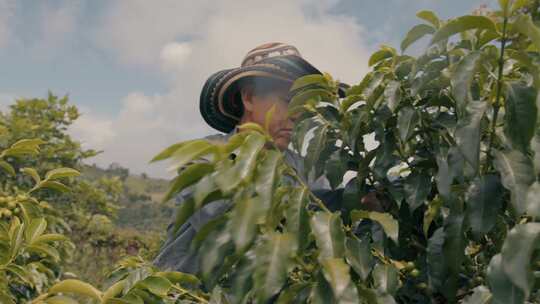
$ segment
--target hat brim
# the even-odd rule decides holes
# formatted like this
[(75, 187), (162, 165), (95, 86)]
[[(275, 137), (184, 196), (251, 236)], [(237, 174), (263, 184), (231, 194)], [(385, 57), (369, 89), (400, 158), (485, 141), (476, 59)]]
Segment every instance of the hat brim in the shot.
[(222, 132), (228, 133), (232, 131), (238, 123), (243, 113), (243, 109), (238, 84), (239, 80), (248, 77), (267, 77), (292, 83), (295, 80), (300, 77), (312, 74), (322, 74), (319, 70), (301, 57), (293, 55), (287, 55), (285, 56), (273, 57), (262, 60), (258, 63), (253, 65), (231, 69), (222, 70), (210, 76), (203, 87), (200, 98), (200, 112), (206, 122), (213, 128)]

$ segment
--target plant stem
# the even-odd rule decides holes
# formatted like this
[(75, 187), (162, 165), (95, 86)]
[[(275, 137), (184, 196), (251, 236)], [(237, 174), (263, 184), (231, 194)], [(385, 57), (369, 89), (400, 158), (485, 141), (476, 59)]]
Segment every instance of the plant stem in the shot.
[(491, 149), (492, 149), (496, 131), (496, 125), (499, 111), (500, 107), (500, 101), (502, 89), (503, 81), (504, 55), (505, 48), (506, 44), (506, 31), (508, 19), (504, 17), (502, 33), (500, 54), (498, 67), (499, 67), (497, 80), (497, 84), (496, 99), (493, 105), (493, 114), (491, 130), (487, 152), (486, 163), (484, 167), (484, 173), (489, 169), (492, 156)]

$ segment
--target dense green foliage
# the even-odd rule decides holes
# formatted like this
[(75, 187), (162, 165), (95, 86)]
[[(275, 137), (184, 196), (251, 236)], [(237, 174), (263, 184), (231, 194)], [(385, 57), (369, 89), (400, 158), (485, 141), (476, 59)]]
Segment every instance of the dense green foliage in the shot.
[[(169, 159), (179, 170), (164, 198), (165, 202), (190, 186), (195, 196), (179, 205), (174, 226), (177, 230), (196, 210), (220, 198), (232, 201), (230, 209), (200, 229), (193, 245), (201, 254), (201, 271), (195, 276), (174, 272), (161, 272), (137, 257), (125, 258), (109, 274), (103, 293), (88, 283), (66, 277), (63, 260), (73, 246), (64, 235), (80, 223), (107, 238), (109, 216), (117, 206), (118, 180), (106, 180), (96, 202), (83, 198), (82, 203), (68, 204), (69, 196), (78, 197), (74, 170), (62, 167), (78, 167), (74, 159), (86, 153), (74, 146), (66, 156), (72, 162), (47, 162), (57, 152), (43, 156), (37, 148), (52, 149), (57, 137), (43, 138), (38, 134), (24, 134), (23, 138), (40, 138), (26, 141), (6, 140), (1, 153), (3, 204), (0, 237), (1, 255), (0, 297), (3, 302), (72, 303), (79, 301), (102, 303), (330, 303), (540, 303), (540, 120), (538, 91), (540, 87), (540, 14), (538, 1), (500, 0), (501, 11), (462, 16), (445, 22), (427, 10), (417, 14), (424, 22), (410, 30), (401, 46), (401, 53), (385, 45), (368, 60), (373, 70), (342, 99), (338, 98), (337, 83), (328, 75), (310, 75), (297, 80), (292, 89), (291, 114), (299, 115), (292, 146), (304, 156), (308, 172), (296, 172), (275, 147), (264, 126), (247, 124), (225, 144), (196, 140), (175, 144), (158, 155), (154, 161)], [(305, 186), (304, 175), (325, 176), (333, 188), (344, 188), (341, 210), (332, 212)], [(431, 39), (426, 52), (417, 58), (402, 54), (405, 49), (423, 37)], [(377, 212), (360, 202), (371, 192), (379, 202)], [(14, 159), (14, 152), (34, 155), (23, 160)], [(71, 184), (71, 195), (57, 193), (63, 190)], [(16, 128), (5, 131), (12, 138)], [(369, 148), (374, 135), (375, 148)]]

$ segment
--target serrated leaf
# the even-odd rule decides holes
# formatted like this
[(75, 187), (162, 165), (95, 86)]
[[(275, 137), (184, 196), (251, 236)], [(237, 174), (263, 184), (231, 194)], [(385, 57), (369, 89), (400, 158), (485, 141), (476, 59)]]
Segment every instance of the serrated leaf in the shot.
[(320, 255), (318, 256), (322, 259), (335, 257), (336, 258), (343, 257), (344, 253), (345, 245), (344, 241), (345, 237), (342, 227), (342, 221), (340, 215), (334, 213), (330, 214), (326, 212), (317, 212), (310, 218), (310, 225), (316, 240), (316, 243), (320, 250)]
[(506, 87), (505, 117), (504, 131), (506, 135), (511, 142), (513, 147), (524, 152), (528, 150), (531, 140), (535, 134), (538, 110), (536, 105), (537, 89), (531, 87), (519, 82), (511, 82)]
[(502, 268), (512, 283), (522, 290), (526, 298), (528, 298), (534, 283), (535, 278), (532, 272), (531, 265), (533, 253), (537, 248), (540, 240), (540, 223), (528, 223), (514, 226), (507, 235), (501, 251), (502, 261)]
[(466, 193), (467, 215), (472, 231), (478, 238), (482, 235), (488, 233), (496, 223), (496, 220), (502, 206), (502, 201), (503, 195), (502, 188), (498, 176), (494, 175), (489, 175), (476, 178), (470, 186)]
[(380, 224), (387, 235), (391, 239), (396, 243), (398, 242), (399, 226), (397, 221), (388, 213), (383, 213), (372, 211), (356, 210), (351, 211), (351, 221), (355, 222), (361, 219), (369, 219), (374, 221)]
[(495, 32), (497, 31), (496, 27), (493, 21), (486, 16), (476, 15), (465, 15), (449, 21), (445, 24), (441, 26), (439, 30), (435, 33), (432, 39), (430, 44), (434, 44), (448, 38), (453, 35), (473, 29), (494, 31)]
[(101, 300), (101, 296), (102, 296), (101, 292), (91, 285), (87, 283), (78, 280), (72, 279), (68, 279), (60, 282), (52, 286), (49, 290), (49, 294), (62, 293), (73, 293), (86, 296), (93, 298), (97, 300)]
[(424, 24), (419, 24), (415, 26), (406, 34), (406, 38), (402, 41), (400, 47), (402, 52), (403, 52), (412, 44), (423, 37), (429, 34), (432, 34), (437, 30), (431, 26)]

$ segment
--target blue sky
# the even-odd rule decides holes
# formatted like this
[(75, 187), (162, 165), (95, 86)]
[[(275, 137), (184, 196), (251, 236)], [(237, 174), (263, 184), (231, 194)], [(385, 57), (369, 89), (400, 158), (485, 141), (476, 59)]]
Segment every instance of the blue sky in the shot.
[(172, 143), (213, 133), (202, 121), (198, 113), (198, 95), (206, 77), (216, 70), (237, 66), (248, 50), (264, 42), (279, 41), (296, 45), (304, 57), (320, 68), (349, 83), (357, 82), (367, 70), (367, 58), (381, 43), (398, 47), (407, 30), (421, 21), (414, 16), (421, 9), (434, 10), (442, 19), (468, 13), (482, 4), (495, 8), (496, 0), (317, 0), (277, 0), (269, 1), (247, 0), (197, 1), (175, 0), (94, 0), (90, 1), (66, 0), (0, 0), (0, 102), (4, 107), (16, 98), (45, 96), (48, 90), (59, 95), (69, 94), (71, 101), (79, 107), (83, 115), (70, 131), (89, 148), (104, 149), (104, 153), (91, 161), (104, 166), (111, 162), (118, 162), (136, 172), (146, 172), (156, 176), (167, 176), (164, 165), (149, 165), (148, 160), (162, 148)]

